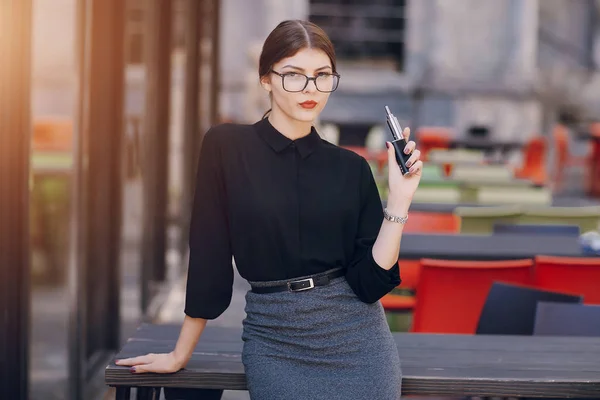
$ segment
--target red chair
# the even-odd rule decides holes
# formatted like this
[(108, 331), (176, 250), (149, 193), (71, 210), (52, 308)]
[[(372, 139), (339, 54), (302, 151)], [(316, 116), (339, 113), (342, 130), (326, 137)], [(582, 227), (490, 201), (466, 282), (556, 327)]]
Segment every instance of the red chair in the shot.
[[(453, 214), (417, 212), (411, 212), (410, 217), (403, 230), (404, 232), (419, 233), (458, 233), (460, 226), (460, 218)], [(400, 288), (414, 291), (417, 286), (421, 269), (420, 260), (399, 260), (402, 282)], [(414, 308), (415, 300), (410, 296), (401, 296), (389, 294), (382, 302), (386, 310), (395, 311), (401, 311)]]
[(543, 256), (538, 256), (535, 258), (534, 279), (534, 284), (538, 287), (544, 289), (579, 294), (584, 296), (584, 303), (589, 304), (600, 304), (600, 258), (582, 258)]
[(403, 229), (403, 232), (418, 233), (459, 233), (460, 227), (460, 217), (451, 213), (443, 213), (411, 211), (410, 216)]
[[(435, 233), (458, 233), (460, 226), (460, 218), (453, 214), (420, 212), (412, 212), (403, 230), (404, 232)], [(421, 269), (419, 260), (399, 260), (402, 282), (400, 288), (414, 291), (417, 286)], [(386, 311), (399, 312), (408, 311), (413, 309), (415, 305), (415, 298), (412, 296), (405, 296), (393, 294), (388, 294), (381, 299), (382, 305)]]
[(600, 174), (600, 123), (594, 123), (590, 125), (590, 131), (593, 137), (591, 154), (589, 162), (590, 164), (589, 166), (590, 172), (588, 175), (587, 190), (591, 195), (596, 197), (600, 197), (600, 179), (596, 179)]
[(452, 333), (475, 334), (480, 314), (492, 284), (496, 281), (527, 285), (531, 283), (533, 260), (529, 259), (502, 261), (465, 261), (422, 259), (419, 281), (417, 287), (417, 300), (414, 311), (411, 332), (446, 333)]
[[(420, 271), (420, 260), (399, 260), (400, 274), (402, 281), (398, 288), (407, 290), (414, 291), (418, 282)], [(410, 295), (401, 295), (390, 293), (381, 298), (381, 302), (385, 311), (396, 312), (404, 312), (413, 310), (416, 302), (415, 297)]]
[(523, 151), (523, 166), (515, 171), (515, 177), (523, 179), (527, 179), (538, 185), (543, 185), (547, 182), (546, 163), (546, 153), (547, 147), (545, 139), (542, 137), (538, 136), (531, 139), (526, 145)]
[(568, 130), (566, 126), (558, 124), (554, 127), (553, 135), (556, 157), (556, 161), (554, 164), (553, 179), (557, 190), (562, 187), (564, 176), (564, 170), (569, 167), (580, 167), (586, 171), (586, 175), (589, 174), (589, 170), (591, 153), (589, 147), (587, 153), (581, 156), (575, 156), (570, 153), (569, 136)]
[(427, 159), (428, 152), (433, 149), (449, 149), (453, 137), (453, 133), (450, 128), (440, 127), (422, 127), (417, 130), (416, 135), (419, 150), (421, 151), (421, 159), (426, 161)]
[(394, 294), (390, 293), (383, 296), (380, 301), (383, 307), (386, 312), (408, 312), (413, 310), (415, 306), (416, 300), (414, 296), (402, 295)]

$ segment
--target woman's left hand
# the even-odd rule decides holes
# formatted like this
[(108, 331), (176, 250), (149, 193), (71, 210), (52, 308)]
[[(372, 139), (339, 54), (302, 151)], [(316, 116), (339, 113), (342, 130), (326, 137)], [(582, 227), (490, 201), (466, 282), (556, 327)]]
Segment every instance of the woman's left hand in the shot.
[(410, 133), (410, 128), (405, 128), (402, 132), (407, 144), (404, 150), (406, 154), (412, 154), (407, 163), (409, 170), (409, 174), (403, 175), (397, 163), (395, 156), (395, 149), (388, 141), (386, 145), (388, 148), (388, 183), (389, 187), (388, 202), (406, 202), (410, 203), (419, 184), (421, 178), (423, 163), (420, 159), (420, 151), (416, 149), (416, 145), (414, 141), (409, 141)]

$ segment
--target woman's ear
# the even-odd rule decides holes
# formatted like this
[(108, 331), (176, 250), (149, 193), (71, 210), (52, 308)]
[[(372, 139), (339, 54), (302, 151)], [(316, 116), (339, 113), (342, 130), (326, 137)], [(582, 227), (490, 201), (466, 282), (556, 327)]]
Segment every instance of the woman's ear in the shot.
[(271, 78), (267, 75), (264, 76), (260, 78), (260, 83), (263, 88), (264, 89), (268, 92), (271, 93), (272, 89), (270, 79)]

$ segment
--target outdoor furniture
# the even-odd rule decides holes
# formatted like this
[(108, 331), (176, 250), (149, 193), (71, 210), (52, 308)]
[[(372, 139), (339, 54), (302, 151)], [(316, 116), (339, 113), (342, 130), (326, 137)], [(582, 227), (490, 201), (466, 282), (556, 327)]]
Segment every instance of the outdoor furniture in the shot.
[(580, 294), (584, 296), (584, 302), (587, 304), (600, 304), (600, 257), (595, 258), (581, 257), (553, 257), (546, 255), (540, 255), (535, 258), (535, 266), (534, 283), (536, 287), (548, 290), (552, 290)]
[(470, 182), (468, 181), (485, 181), (490, 182), (490, 184), (498, 182), (511, 182), (514, 178), (514, 174), (511, 168), (505, 165), (483, 165), (475, 166), (471, 165), (457, 164), (452, 169), (451, 178), (455, 180)]
[(600, 337), (600, 305), (591, 305), (573, 304), (549, 302), (538, 302), (534, 327), (534, 335), (571, 336), (583, 336)]
[(411, 332), (438, 333), (475, 333), (480, 314), (489, 291), (494, 281), (503, 281), (524, 284), (529, 284), (531, 280), (533, 261), (529, 259), (501, 261), (467, 261), (422, 259), (420, 275), (417, 287), (417, 300), (414, 311)]
[[(410, 217), (404, 228), (404, 232), (423, 233), (458, 233), (460, 221), (456, 216), (450, 213), (436, 213), (415, 211), (410, 213)], [(402, 260), (399, 262), (400, 270), (400, 274), (402, 281), (399, 287), (406, 290), (415, 291), (418, 282), (420, 273), (420, 264), (419, 260)], [(414, 296), (407, 296), (390, 293), (382, 298), (381, 301), (386, 311), (395, 312), (402, 312), (414, 309), (415, 301)]]
[(399, 261), (401, 281), (402, 279), (401, 285), (400, 283), (399, 288), (404, 289), (411, 291), (415, 291), (419, 278), (421, 268), (419, 259), (403, 259)]
[(522, 148), (523, 143), (519, 141), (498, 141), (488, 137), (462, 137), (462, 138), (454, 138), (450, 144), (450, 149), (455, 149), (459, 148), (484, 151), (486, 154), (486, 158), (490, 159), (490, 158), (497, 162), (505, 162), (509, 153), (512, 151)]
[(485, 164), (485, 155), (483, 152), (474, 150), (457, 149), (449, 150), (434, 149), (429, 152), (428, 163), (439, 164), (444, 164), (475, 165), (479, 166)]
[(403, 233), (399, 263), (402, 282), (398, 288), (416, 292), (421, 275), (421, 258), (429, 258), (451, 260), (500, 260), (533, 259), (540, 254), (550, 254), (565, 257), (583, 257), (584, 253), (578, 241), (578, 237), (571, 235), (542, 235), (535, 233), (484, 235)]
[(436, 149), (447, 149), (454, 134), (450, 128), (442, 127), (421, 127), (416, 131), (415, 139), (421, 152), (422, 158), (424, 161), (428, 160), (428, 155), (431, 150)]
[(430, 165), (435, 166), (442, 170), (445, 177), (447, 177), (451, 175), (455, 165), (465, 165), (478, 166), (487, 164), (484, 153), (479, 151), (459, 149), (450, 150), (448, 149), (432, 149), (429, 153), (426, 165)]
[[(458, 207), (482, 207), (482, 205), (470, 203), (471, 204), (447, 203), (428, 203), (418, 202), (413, 200), (413, 202), (411, 203), (409, 211), (412, 212), (418, 211), (432, 213), (454, 213), (454, 210)], [(384, 207), (386, 202), (381, 202), (384, 203)]]
[(524, 204), (551, 205), (552, 197), (550, 190), (546, 188), (535, 187), (531, 181), (513, 178), (510, 170), (503, 166), (483, 166), (477, 167), (461, 165), (455, 167), (456, 171), (449, 178), (444, 177), (438, 165), (426, 165), (423, 171), (423, 175), (414, 197), (415, 202), (426, 203), (456, 203), (473, 204), (482, 203), (494, 205), (507, 204)]
[(535, 187), (519, 185), (509, 186), (493, 185), (495, 186), (482, 186), (478, 188), (476, 202), (483, 205), (523, 205), (550, 206), (552, 202), (552, 191), (546, 187)]
[(592, 196), (596, 197), (600, 197), (600, 179), (597, 178), (600, 177), (600, 123), (595, 123), (590, 126), (589, 132), (585, 135), (585, 139), (592, 142), (592, 146), (591, 155), (588, 161), (589, 165), (588, 181), (587, 186), (588, 193)]
[(474, 207), (455, 207), (454, 213), (461, 217), (461, 233), (492, 233), (494, 223), (547, 224), (560, 224), (575, 225), (579, 226), (582, 233), (588, 231), (597, 230), (600, 223), (600, 207), (596, 206), (580, 207), (560, 207), (524, 205), (508, 205), (504, 206)]
[(569, 236), (554, 236), (531, 234), (498, 235), (428, 234), (404, 233), (402, 237), (400, 254), (401, 260), (417, 260), (423, 258), (428, 258), (462, 260), (505, 260), (531, 258), (544, 254), (560, 257), (585, 257), (577, 237)]
[(461, 199), (461, 191), (457, 184), (449, 183), (444, 183), (444, 182), (433, 184), (426, 182), (418, 187), (413, 197), (413, 201), (421, 203), (458, 203)]
[(519, 223), (536, 224), (561, 224), (578, 225), (582, 233), (589, 231), (593, 231), (598, 230), (600, 223), (600, 206), (576, 207), (548, 207), (530, 206), (523, 208), (523, 214), (518, 219)]
[(410, 216), (403, 229), (403, 232), (422, 233), (458, 233), (460, 228), (460, 219), (455, 215), (451, 213), (432, 213), (415, 211), (411, 211)]
[(535, 136), (527, 142), (523, 151), (523, 165), (515, 171), (515, 177), (522, 179), (527, 179), (538, 185), (543, 185), (547, 182), (546, 161), (547, 144), (545, 138), (540, 136)]
[(533, 234), (548, 235), (571, 236), (578, 237), (580, 234), (580, 230), (579, 226), (573, 225), (555, 225), (545, 224), (541, 225), (529, 224), (508, 224), (498, 223), (493, 225), (493, 234)]
[(382, 305), (385, 311), (390, 312), (403, 312), (412, 311), (414, 307), (417, 299), (413, 296), (403, 295), (388, 293), (380, 299)]
[[(403, 379), (402, 388), (403, 395), (470, 397), (559, 397), (600, 398), (600, 342), (598, 338), (572, 337), (469, 335), (440, 335), (393, 333), (402, 363)], [(241, 328), (224, 328), (208, 326), (203, 333), (186, 368), (174, 374), (132, 374), (127, 367), (117, 366), (111, 362), (105, 369), (105, 384), (117, 387), (117, 400), (128, 399), (132, 387), (146, 387), (141, 400), (157, 398), (161, 388), (217, 389), (222, 390), (247, 390), (241, 355), (243, 343), (241, 339)], [(173, 349), (180, 330), (180, 325), (155, 325), (143, 324), (116, 355), (117, 359), (149, 353), (167, 352)], [(193, 399), (204, 399), (196, 391)]]
[[(556, 156), (556, 161), (554, 162), (553, 181), (554, 181), (556, 190), (560, 190), (563, 186), (564, 174), (565, 170), (569, 167), (587, 168), (590, 164), (590, 158), (592, 154), (589, 150), (583, 155), (573, 155), (570, 150), (569, 139), (570, 141), (569, 133), (567, 127), (561, 124), (556, 124), (552, 133)], [(591, 173), (588, 168), (586, 171), (587, 174)]]
[(435, 183), (440, 182), (445, 180), (445, 177), (442, 172), (441, 168), (437, 165), (428, 163), (423, 165), (422, 173), (421, 182), (430, 183)]
[(533, 335), (537, 305), (539, 301), (568, 303), (582, 303), (583, 297), (564, 293), (541, 290), (529, 286), (515, 285), (502, 282), (494, 282), (490, 290), (481, 313), (477, 327), (476, 334), (522, 335)]
[[(460, 221), (456, 216), (450, 213), (435, 213), (417, 212), (411, 212), (410, 217), (404, 228), (404, 232), (419, 232), (458, 233)], [(412, 291), (416, 289), (417, 283), (419, 279), (420, 269), (420, 264), (418, 260), (403, 260), (399, 262), (401, 281), (399, 288)], [(381, 298), (381, 302), (385, 311), (394, 313), (410, 311), (414, 308), (416, 300), (414, 296), (390, 293)]]
[(461, 233), (491, 233), (493, 228), (493, 224), (498, 222), (507, 223), (513, 223), (517, 222), (522, 213), (521, 207), (515, 206), (494, 206), (492, 207), (457, 207), (453, 212), (461, 218)]

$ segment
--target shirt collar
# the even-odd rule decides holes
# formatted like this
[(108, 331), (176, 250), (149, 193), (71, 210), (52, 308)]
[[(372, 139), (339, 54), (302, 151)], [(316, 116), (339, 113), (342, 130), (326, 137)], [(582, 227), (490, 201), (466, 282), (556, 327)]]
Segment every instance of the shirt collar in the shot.
[(281, 133), (274, 127), (273, 127), (268, 118), (264, 118), (255, 123), (254, 125), (260, 135), (270, 146), (277, 153), (281, 152), (294, 142), (302, 158), (305, 158), (315, 150), (321, 142), (321, 139), (313, 125), (309, 134), (295, 140), (292, 140)]

